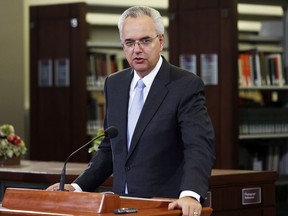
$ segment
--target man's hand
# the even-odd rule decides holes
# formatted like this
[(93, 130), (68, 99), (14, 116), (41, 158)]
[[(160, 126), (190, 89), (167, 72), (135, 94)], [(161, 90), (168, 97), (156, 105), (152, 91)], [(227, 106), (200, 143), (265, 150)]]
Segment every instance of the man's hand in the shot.
[(177, 200), (176, 200), (169, 204), (168, 209), (170, 210), (175, 209), (177, 208), (182, 209), (182, 215), (185, 216), (200, 216), (202, 208), (201, 204), (198, 201), (191, 197), (183, 197)]
[[(59, 188), (59, 183), (56, 183), (52, 185), (47, 188), (46, 190), (53, 191), (57, 191)], [(73, 186), (70, 184), (65, 184), (64, 187), (65, 190), (70, 191), (74, 191), (75, 190)]]

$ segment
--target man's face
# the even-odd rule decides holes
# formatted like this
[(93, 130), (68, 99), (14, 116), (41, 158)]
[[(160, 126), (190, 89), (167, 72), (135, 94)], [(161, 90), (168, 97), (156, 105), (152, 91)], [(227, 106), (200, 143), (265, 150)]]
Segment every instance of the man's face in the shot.
[(152, 20), (149, 16), (141, 16), (143, 17), (134, 18), (128, 17), (124, 22), (122, 32), (122, 42), (124, 51), (126, 58), (129, 63), (131, 67), (135, 69), (140, 77), (143, 77), (149, 73), (156, 65), (159, 59), (160, 54), (163, 49), (164, 41), (164, 35), (157, 35), (155, 27)]

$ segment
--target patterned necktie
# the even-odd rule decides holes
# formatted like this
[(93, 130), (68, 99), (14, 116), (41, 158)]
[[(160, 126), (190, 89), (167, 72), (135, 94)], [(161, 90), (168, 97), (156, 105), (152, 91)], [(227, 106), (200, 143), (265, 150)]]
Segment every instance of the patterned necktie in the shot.
[(144, 94), (143, 90), (145, 87), (145, 85), (141, 79), (137, 82), (135, 89), (136, 87), (136, 91), (132, 102), (131, 107), (128, 114), (127, 138), (128, 142), (128, 150), (130, 147), (130, 145), (133, 134), (135, 128), (139, 117), (144, 103)]

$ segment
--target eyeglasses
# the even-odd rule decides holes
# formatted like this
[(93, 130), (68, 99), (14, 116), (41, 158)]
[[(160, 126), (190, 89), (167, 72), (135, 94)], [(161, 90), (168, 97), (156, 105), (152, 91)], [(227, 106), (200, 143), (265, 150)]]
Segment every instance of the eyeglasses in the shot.
[(158, 37), (159, 37), (159, 35), (155, 35), (157, 36), (153, 38), (147, 37), (137, 40), (127, 40), (122, 44), (124, 47), (125, 48), (130, 49), (134, 48), (137, 43), (138, 45), (138, 46), (142, 47), (146, 47), (150, 45), (153, 41), (155, 39)]

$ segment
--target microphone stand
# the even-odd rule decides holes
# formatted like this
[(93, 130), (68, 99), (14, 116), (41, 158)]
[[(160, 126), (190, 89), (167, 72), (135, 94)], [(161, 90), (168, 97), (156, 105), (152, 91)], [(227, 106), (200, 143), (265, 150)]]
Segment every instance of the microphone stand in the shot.
[(110, 139), (116, 137), (118, 135), (118, 131), (116, 127), (112, 126), (108, 128), (107, 128), (102, 135), (95, 137), (91, 140), (79, 148), (69, 155), (65, 162), (64, 163), (63, 169), (62, 169), (60, 181), (59, 188), (58, 190), (61, 191), (68, 191), (66, 190), (65, 190), (66, 172), (66, 165), (69, 159), (76, 153), (85, 147), (90, 144), (95, 140), (104, 136)]
[(95, 140), (102, 137), (108, 135), (106, 134), (108, 133), (104, 132), (105, 133), (99, 136), (95, 137), (91, 140), (79, 148), (69, 155), (65, 162), (64, 163), (64, 164), (61, 174), (59, 189), (57, 190), (62, 191), (68, 191), (65, 189), (66, 173), (66, 165), (70, 158), (76, 153), (85, 147), (90, 144)]

